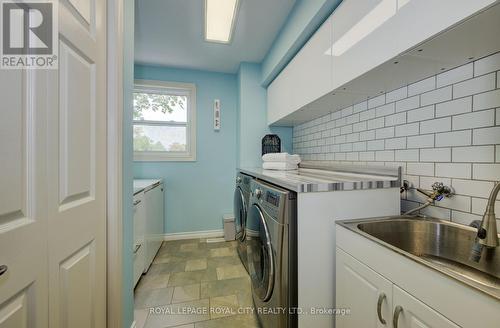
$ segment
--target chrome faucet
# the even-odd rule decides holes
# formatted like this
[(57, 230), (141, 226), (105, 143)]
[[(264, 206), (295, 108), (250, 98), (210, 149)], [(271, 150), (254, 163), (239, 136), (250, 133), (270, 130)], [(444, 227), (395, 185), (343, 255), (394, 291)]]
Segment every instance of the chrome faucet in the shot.
[(500, 190), (500, 182), (497, 182), (491, 192), (488, 201), (484, 215), (478, 229), (476, 240), (473, 246), (470, 259), (476, 262), (479, 262), (483, 248), (484, 247), (488, 248), (492, 248), (499, 247), (499, 243), (498, 238), (496, 217), (495, 212), (495, 202), (497, 197)]

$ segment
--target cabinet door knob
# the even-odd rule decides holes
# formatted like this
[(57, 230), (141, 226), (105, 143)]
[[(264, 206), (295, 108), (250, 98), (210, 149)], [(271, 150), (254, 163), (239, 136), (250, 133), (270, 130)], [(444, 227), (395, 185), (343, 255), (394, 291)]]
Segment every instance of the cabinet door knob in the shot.
[(5, 265), (0, 265), (0, 276), (1, 276), (7, 272), (8, 271), (8, 267)]
[(393, 328), (398, 328), (398, 323), (399, 317), (401, 313), (402, 311), (403, 313), (403, 308), (399, 305), (395, 307), (393, 318)]
[(378, 298), (377, 305), (377, 312), (378, 318), (381, 324), (385, 325), (386, 324), (386, 320), (382, 318), (382, 304), (384, 300), (386, 297), (385, 293), (380, 293)]

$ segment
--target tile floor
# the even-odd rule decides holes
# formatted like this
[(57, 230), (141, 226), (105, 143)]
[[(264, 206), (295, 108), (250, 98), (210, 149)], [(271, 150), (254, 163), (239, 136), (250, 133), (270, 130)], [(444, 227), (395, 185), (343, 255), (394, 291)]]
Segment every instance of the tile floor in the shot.
[(205, 239), (195, 239), (164, 242), (147, 274), (142, 277), (135, 291), (135, 317), (137, 328), (162, 328), (169, 327), (188, 328), (231, 327), (254, 328), (259, 327), (257, 320), (252, 312), (253, 308), (250, 280), (248, 275), (240, 261), (236, 250), (237, 242), (227, 242), (207, 243)]

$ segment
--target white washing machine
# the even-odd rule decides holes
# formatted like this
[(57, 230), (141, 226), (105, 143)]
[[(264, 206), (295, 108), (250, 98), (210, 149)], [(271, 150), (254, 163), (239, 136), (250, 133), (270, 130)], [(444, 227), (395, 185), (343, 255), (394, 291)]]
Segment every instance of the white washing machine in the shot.
[(251, 193), (247, 218), (246, 237), (249, 270), (252, 286), (253, 299), (259, 321), (263, 328), (286, 328), (297, 327), (297, 316), (295, 312), (297, 307), (297, 267), (296, 200), (296, 193), (254, 179), (251, 183)]

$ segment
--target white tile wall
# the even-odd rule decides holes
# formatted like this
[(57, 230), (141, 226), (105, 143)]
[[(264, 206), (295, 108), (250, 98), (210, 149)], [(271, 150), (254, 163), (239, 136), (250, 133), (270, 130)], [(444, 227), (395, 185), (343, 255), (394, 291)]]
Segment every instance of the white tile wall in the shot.
[[(445, 200), (427, 209), (423, 213), (466, 224), (475, 219), (479, 219), (494, 181), (500, 180), (500, 53), (490, 56), (395, 90), (295, 127), (293, 135), (294, 152), (300, 154), (305, 161), (325, 161), (357, 165), (372, 165), (401, 166), (405, 176), (413, 185), (428, 189), (434, 181), (440, 181), (455, 188), (456, 196)], [(402, 209), (413, 208), (425, 200), (417, 194), (409, 192), (402, 198)], [(500, 218), (500, 204), (497, 210)]]

